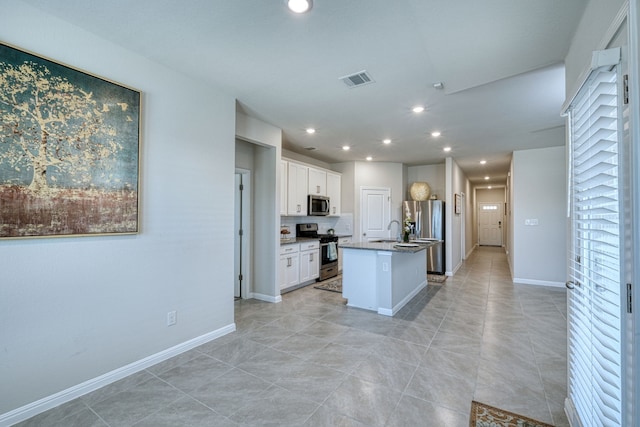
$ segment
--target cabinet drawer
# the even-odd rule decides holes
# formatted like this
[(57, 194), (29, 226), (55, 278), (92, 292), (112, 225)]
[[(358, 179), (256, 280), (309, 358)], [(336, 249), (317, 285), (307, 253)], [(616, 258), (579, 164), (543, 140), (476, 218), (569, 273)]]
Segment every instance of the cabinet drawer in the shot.
[(312, 241), (310, 242), (300, 243), (300, 251), (302, 251), (314, 249), (318, 249), (320, 246), (320, 245), (319, 241)]
[(299, 252), (300, 245), (298, 244), (288, 244), (280, 247), (280, 253), (281, 255), (297, 253)]

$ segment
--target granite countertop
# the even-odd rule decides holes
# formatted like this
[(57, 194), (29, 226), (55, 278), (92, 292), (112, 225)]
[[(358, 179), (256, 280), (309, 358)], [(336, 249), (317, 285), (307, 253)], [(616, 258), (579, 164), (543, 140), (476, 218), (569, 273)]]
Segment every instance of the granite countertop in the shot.
[(319, 238), (303, 237), (292, 237), (294, 238), (284, 239), (280, 239), (280, 245), (292, 244), (311, 241), (319, 241)]
[(408, 243), (410, 244), (391, 241), (384, 241), (380, 242), (357, 242), (341, 244), (339, 246), (340, 248), (368, 250), (385, 251), (395, 252), (414, 253), (424, 250), (428, 247), (433, 246), (440, 243), (436, 241), (432, 242)]

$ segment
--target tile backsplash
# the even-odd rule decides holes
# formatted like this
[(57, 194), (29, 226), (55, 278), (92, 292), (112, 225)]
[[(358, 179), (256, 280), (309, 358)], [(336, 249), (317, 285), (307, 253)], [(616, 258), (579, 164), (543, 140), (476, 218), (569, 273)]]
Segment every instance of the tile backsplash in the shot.
[(353, 213), (342, 213), (340, 217), (309, 216), (297, 217), (281, 216), (281, 227), (289, 226), (290, 237), (294, 237), (296, 232), (296, 224), (303, 223), (318, 223), (319, 234), (326, 234), (327, 230), (333, 228), (336, 234), (341, 235), (351, 235), (353, 232)]

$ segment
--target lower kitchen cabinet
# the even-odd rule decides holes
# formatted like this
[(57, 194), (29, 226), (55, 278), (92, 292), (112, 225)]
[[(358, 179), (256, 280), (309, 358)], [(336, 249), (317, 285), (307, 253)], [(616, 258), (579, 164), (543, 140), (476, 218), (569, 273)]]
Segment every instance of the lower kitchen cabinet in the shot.
[(342, 250), (339, 246), (346, 243), (351, 243), (351, 237), (340, 237), (338, 241), (338, 268), (339, 272), (341, 272), (343, 268), (341, 267), (343, 266), (342, 259), (343, 253), (342, 255)]
[(319, 247), (319, 241), (314, 241), (300, 244), (300, 283), (315, 279), (319, 277), (320, 258)]
[(279, 287), (281, 290), (313, 281), (319, 277), (320, 259), (320, 244), (318, 240), (299, 243), (282, 245), (280, 250), (279, 265)]
[(281, 247), (279, 262), (279, 288), (282, 289), (297, 285), (299, 282), (300, 276), (299, 259), (300, 261), (299, 244), (289, 244)]

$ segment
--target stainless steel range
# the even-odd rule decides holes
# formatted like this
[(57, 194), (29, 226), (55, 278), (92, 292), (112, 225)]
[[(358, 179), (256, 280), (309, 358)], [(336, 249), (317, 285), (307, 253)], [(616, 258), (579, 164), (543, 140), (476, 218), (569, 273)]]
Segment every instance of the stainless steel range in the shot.
[(299, 237), (318, 238), (320, 242), (321, 261), (318, 281), (322, 281), (338, 275), (338, 252), (337, 247), (338, 237), (332, 234), (318, 234), (318, 223), (305, 223), (296, 225), (296, 236)]

